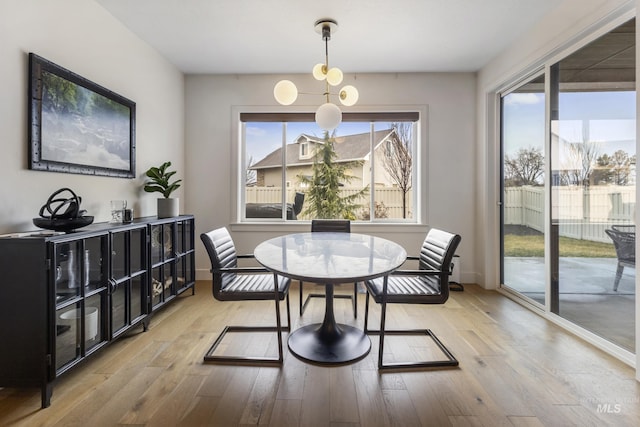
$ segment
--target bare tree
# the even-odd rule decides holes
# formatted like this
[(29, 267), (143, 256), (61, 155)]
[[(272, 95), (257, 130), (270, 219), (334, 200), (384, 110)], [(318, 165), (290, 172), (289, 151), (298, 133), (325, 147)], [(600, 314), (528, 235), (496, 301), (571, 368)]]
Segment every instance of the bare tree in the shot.
[(245, 186), (248, 187), (252, 187), (257, 185), (257, 171), (249, 168), (254, 164), (252, 155), (247, 161), (245, 172)]
[(567, 160), (564, 169), (564, 177), (565, 184), (588, 186), (590, 183), (590, 178), (596, 165), (599, 152), (599, 144), (594, 141), (590, 141), (585, 138), (584, 142), (568, 143)]
[(540, 185), (543, 183), (544, 166), (544, 157), (540, 148), (532, 147), (528, 148), (520, 148), (514, 157), (506, 155), (504, 160), (505, 186)]
[(403, 218), (406, 218), (407, 212), (407, 194), (412, 187), (412, 151), (413, 137), (412, 132), (413, 126), (411, 122), (398, 122), (392, 124), (393, 132), (388, 140), (383, 146), (383, 163), (384, 168), (394, 182), (402, 192), (402, 204)]

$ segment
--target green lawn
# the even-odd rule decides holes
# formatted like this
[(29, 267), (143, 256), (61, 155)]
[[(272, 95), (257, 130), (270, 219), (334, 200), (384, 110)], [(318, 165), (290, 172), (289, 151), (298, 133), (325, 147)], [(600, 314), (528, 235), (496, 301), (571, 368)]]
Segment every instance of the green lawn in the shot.
[[(613, 244), (602, 243), (563, 237), (560, 237), (560, 257), (608, 257), (615, 258), (616, 256)], [(544, 257), (544, 235), (526, 235), (506, 234), (504, 237), (504, 255), (516, 257)]]

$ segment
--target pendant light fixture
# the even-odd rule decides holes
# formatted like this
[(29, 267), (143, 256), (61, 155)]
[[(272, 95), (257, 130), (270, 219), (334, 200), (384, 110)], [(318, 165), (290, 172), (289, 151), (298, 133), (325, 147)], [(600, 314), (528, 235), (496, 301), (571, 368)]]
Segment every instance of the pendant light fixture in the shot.
[[(315, 114), (315, 120), (319, 127), (325, 130), (330, 131), (338, 127), (342, 120), (342, 113), (339, 107), (335, 104), (331, 102), (331, 87), (341, 85), (343, 78), (343, 72), (337, 67), (329, 68), (328, 42), (331, 38), (332, 32), (336, 33), (338, 26), (337, 21), (328, 18), (324, 18), (315, 22), (315, 31), (321, 34), (322, 38), (325, 43), (325, 63), (319, 63), (313, 67), (312, 73), (315, 79), (321, 81), (325, 80), (325, 91), (321, 95), (325, 97), (326, 102), (319, 106)], [(289, 80), (281, 80), (274, 86), (274, 96), (277, 102), (283, 105), (290, 105), (295, 102), (299, 93), (295, 84)], [(359, 94), (356, 88), (351, 85), (345, 85), (336, 95), (341, 103), (346, 106), (352, 106), (357, 102)]]

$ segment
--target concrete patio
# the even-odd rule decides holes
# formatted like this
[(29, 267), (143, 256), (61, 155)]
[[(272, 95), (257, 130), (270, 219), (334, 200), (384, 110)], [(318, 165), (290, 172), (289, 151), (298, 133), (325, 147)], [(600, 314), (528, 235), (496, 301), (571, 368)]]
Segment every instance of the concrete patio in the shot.
[[(561, 258), (559, 283), (560, 295), (560, 315), (582, 327), (630, 351), (635, 351), (635, 268), (625, 268), (617, 291), (613, 291), (613, 286), (617, 264), (616, 258), (575, 258)], [(544, 305), (545, 289), (545, 270), (543, 257), (505, 257), (504, 268), (506, 286)]]

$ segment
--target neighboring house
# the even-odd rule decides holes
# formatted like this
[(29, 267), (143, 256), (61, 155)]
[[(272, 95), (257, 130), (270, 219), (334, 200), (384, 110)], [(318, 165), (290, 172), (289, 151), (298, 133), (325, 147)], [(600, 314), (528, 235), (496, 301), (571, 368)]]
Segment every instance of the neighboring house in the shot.
[[(370, 132), (359, 134), (335, 137), (334, 148), (337, 155), (336, 162), (341, 163), (357, 162), (353, 167), (347, 170), (347, 175), (355, 177), (348, 185), (354, 187), (366, 187), (370, 181), (371, 165)], [(304, 134), (300, 134), (293, 143), (286, 145), (286, 186), (300, 188), (304, 186), (300, 181), (300, 176), (312, 177), (314, 158), (317, 145), (325, 143), (322, 138)], [(282, 148), (278, 148), (248, 168), (256, 172), (256, 185), (260, 187), (280, 187), (282, 183)], [(383, 166), (384, 152), (383, 144), (387, 143), (396, 132), (392, 128), (374, 132), (375, 172), (374, 182), (376, 186), (390, 187), (395, 185)]]

